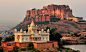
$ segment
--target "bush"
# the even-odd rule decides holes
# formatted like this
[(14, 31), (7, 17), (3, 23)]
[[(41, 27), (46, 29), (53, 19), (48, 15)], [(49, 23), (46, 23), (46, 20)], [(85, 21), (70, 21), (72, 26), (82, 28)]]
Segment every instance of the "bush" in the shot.
[(14, 50), (12, 51), (7, 51), (10, 52), (18, 52), (18, 50)]
[(35, 50), (35, 52), (41, 52), (39, 50)]
[(34, 48), (32, 47), (28, 47), (28, 50), (32, 50)]
[(11, 44), (7, 44), (7, 46), (11, 46)]
[(49, 50), (49, 48), (45, 48), (48, 50)]
[(25, 48), (21, 48), (21, 51), (25, 51), (27, 49)]
[(80, 37), (80, 39), (84, 39), (84, 37)]
[(30, 43), (28, 49), (29, 50), (30, 50), (34, 49), (34, 47), (33, 43)]
[(32, 49), (30, 52), (34, 52)]
[(0, 52), (3, 52), (3, 50), (0, 46)]

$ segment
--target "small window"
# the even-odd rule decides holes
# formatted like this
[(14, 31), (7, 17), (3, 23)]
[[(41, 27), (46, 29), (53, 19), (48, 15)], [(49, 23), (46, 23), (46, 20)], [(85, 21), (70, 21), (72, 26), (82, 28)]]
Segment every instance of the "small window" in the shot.
[(48, 39), (46, 36), (46, 41)]
[(44, 41), (44, 36), (43, 39)]
[(22, 38), (22, 41), (24, 41), (24, 38)]
[(27, 37), (26, 40), (27, 42)]

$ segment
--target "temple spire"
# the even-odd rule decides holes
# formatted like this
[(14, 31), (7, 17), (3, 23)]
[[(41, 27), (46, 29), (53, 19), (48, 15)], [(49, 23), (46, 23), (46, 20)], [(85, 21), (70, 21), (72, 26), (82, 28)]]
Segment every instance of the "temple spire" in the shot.
[(32, 21), (30, 25), (30, 27), (34, 27), (35, 25), (33, 21), (33, 18)]

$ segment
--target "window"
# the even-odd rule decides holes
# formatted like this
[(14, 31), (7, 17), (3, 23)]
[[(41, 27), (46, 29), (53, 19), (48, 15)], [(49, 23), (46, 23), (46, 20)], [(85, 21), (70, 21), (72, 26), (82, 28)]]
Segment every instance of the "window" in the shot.
[(48, 39), (46, 36), (46, 41)]
[(27, 37), (26, 40), (27, 42)]
[(44, 36), (43, 39), (44, 41)]
[(22, 38), (22, 41), (24, 41), (24, 38)]

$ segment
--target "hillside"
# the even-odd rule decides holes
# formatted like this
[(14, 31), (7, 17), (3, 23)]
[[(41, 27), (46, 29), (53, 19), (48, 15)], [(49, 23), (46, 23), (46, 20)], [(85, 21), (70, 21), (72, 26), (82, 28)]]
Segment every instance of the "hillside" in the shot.
[[(32, 19), (34, 19), (32, 20), (36, 23), (35, 24), (40, 26), (40, 28), (46, 28), (48, 26), (51, 28), (57, 28), (57, 30), (55, 31), (62, 33), (75, 32), (75, 33), (78, 32), (82, 32), (80, 31), (84, 30), (84, 27), (82, 30), (81, 27), (78, 23), (75, 22), (83, 21), (83, 18), (81, 17), (75, 17), (72, 15), (72, 11), (68, 5), (56, 5), (52, 4), (52, 5), (45, 6), (41, 9), (36, 9), (34, 8), (30, 10), (27, 10), (25, 19), (19, 24), (15, 27), (13, 28), (12, 29), (12, 30), (16, 28), (16, 30), (17, 28), (19, 32), (20, 29), (26, 30), (27, 29), (27, 25), (29, 25), (30, 24)], [(39, 27), (38, 29), (40, 30)]]

